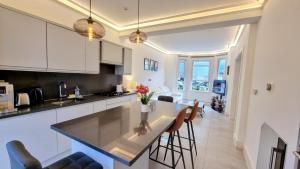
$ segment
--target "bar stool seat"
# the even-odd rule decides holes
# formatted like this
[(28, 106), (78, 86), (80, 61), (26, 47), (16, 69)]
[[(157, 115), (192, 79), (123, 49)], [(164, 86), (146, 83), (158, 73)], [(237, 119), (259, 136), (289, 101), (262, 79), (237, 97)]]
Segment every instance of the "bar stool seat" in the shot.
[(81, 152), (77, 152), (77, 153), (71, 155), (58, 161), (51, 165), (43, 169), (103, 169), (102, 165), (96, 162), (88, 156)]
[[(42, 169), (42, 166), (40, 162), (28, 152), (23, 144), (19, 141), (14, 141), (8, 142), (6, 145), (10, 160), (11, 165), (11, 169)], [(103, 169), (103, 166), (95, 161), (93, 159), (81, 152), (76, 152), (78, 153), (73, 154), (58, 161), (47, 167), (43, 168), (44, 169)]]

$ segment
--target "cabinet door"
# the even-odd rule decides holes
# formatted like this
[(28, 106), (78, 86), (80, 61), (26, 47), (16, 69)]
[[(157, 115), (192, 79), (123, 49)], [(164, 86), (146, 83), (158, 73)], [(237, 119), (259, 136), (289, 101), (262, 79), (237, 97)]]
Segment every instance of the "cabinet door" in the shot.
[(93, 103), (94, 107), (94, 113), (100, 112), (106, 110), (106, 102), (104, 101), (98, 101)]
[(131, 102), (136, 102), (137, 100), (137, 95), (135, 94), (131, 95), (130, 98)]
[(131, 74), (132, 72), (132, 49), (124, 48), (124, 63), (123, 67), (124, 65), (124, 70), (123, 74)]
[(81, 73), (85, 72), (85, 38), (74, 32), (58, 26), (51, 24), (47, 23), (47, 41), (48, 63), (48, 71), (69, 72), (77, 72)]
[(106, 109), (110, 109), (120, 106), (124, 105), (131, 102), (131, 97), (129, 96), (122, 96), (124, 97), (114, 98), (110, 99), (106, 101)]
[(8, 154), (6, 150), (6, 143), (13, 140), (17, 140), (21, 141), (32, 155), (42, 162), (43, 162), (53, 157), (57, 154), (57, 147), (56, 132), (50, 128), (50, 124), (51, 125), (56, 123), (56, 111), (54, 110), (47, 111), (41, 112), (25, 115), (3, 119), (0, 120), (0, 145), (1, 169), (10, 169), (10, 164)]
[(24, 15), (5, 9), (0, 7), (0, 64), (1, 68), (7, 69), (18, 70), (46, 70), (47, 66), (46, 49), (46, 22)]
[(85, 63), (86, 73), (97, 74), (99, 74), (100, 70), (100, 42), (96, 40), (91, 41), (87, 40), (86, 41), (86, 47), (85, 51), (86, 55), (86, 61)]
[(123, 65), (123, 48), (120, 46), (109, 42), (103, 41), (101, 43), (101, 63), (111, 64), (116, 65)]
[(122, 66), (116, 66), (115, 73), (121, 75), (130, 75), (132, 72), (132, 49), (124, 48), (123, 51), (123, 62), (124, 62)]
[[(69, 120), (88, 115), (93, 113), (93, 105), (91, 104), (81, 104), (83, 105), (79, 105), (63, 108), (57, 109), (57, 121), (58, 123)], [(58, 134), (57, 136), (58, 140), (58, 153), (62, 153), (67, 151), (71, 149), (71, 139), (59, 133)]]

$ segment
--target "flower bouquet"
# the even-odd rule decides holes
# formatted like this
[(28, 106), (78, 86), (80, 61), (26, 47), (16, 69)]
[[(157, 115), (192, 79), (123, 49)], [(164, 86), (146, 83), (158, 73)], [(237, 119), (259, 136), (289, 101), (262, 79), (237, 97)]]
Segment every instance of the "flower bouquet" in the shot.
[(142, 104), (141, 105), (141, 112), (149, 112), (150, 108), (149, 110), (149, 104), (150, 100), (154, 93), (155, 92), (150, 92), (149, 94), (149, 89), (148, 87), (141, 84), (140, 86), (139, 84), (136, 88), (136, 93), (137, 91), (138, 95), (140, 98)]

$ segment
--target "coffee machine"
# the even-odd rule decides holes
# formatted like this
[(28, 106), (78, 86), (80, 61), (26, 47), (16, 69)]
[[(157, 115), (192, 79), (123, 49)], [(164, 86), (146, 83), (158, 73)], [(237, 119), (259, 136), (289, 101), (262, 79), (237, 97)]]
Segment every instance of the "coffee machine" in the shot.
[(14, 90), (13, 85), (8, 83), (9, 82), (0, 81), (0, 113), (6, 113), (11, 112), (16, 110), (14, 106)]

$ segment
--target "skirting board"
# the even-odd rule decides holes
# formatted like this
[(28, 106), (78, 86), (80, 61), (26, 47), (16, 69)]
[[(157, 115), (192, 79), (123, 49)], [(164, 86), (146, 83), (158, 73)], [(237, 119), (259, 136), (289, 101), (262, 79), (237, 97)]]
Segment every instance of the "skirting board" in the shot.
[(250, 155), (249, 157), (249, 153), (246, 147), (244, 145), (243, 150), (243, 152), (244, 158), (246, 162), (246, 165), (248, 169), (255, 169), (252, 165)]
[(242, 142), (238, 141), (236, 137), (233, 137), (235, 147), (238, 149), (239, 149), (243, 151), (243, 155), (246, 163), (246, 165), (248, 169), (255, 169), (252, 165), (251, 161), (252, 161), (250, 158), (247, 148), (244, 146)]
[(233, 139), (235, 147), (238, 149), (243, 150), (244, 147), (242, 142), (238, 140), (236, 136), (234, 135)]

